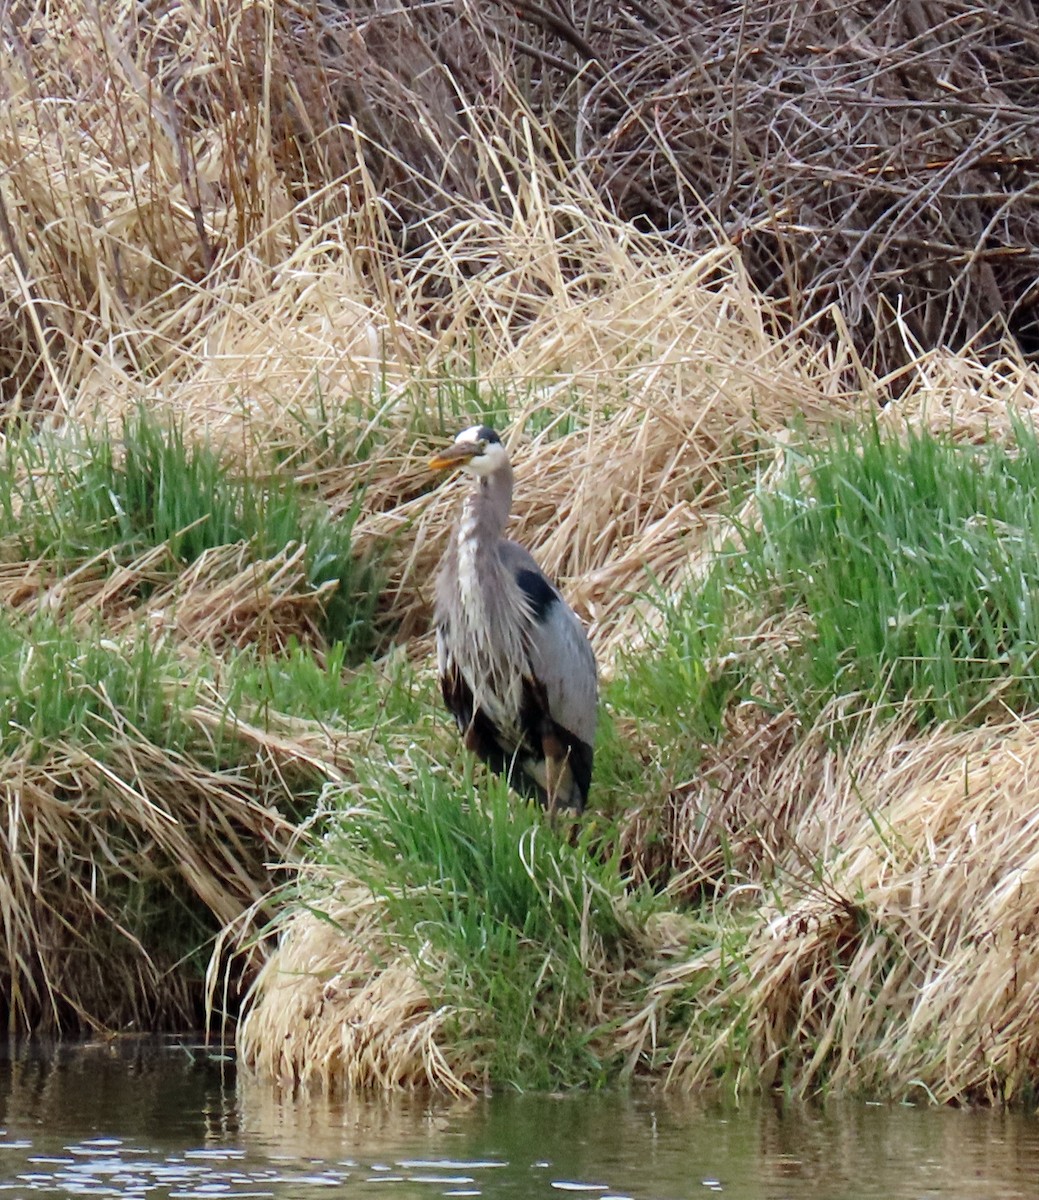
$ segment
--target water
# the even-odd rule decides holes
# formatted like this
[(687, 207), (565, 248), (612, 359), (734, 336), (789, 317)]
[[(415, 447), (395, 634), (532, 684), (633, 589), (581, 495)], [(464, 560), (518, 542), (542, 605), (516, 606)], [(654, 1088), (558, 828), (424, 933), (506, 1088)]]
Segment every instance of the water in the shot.
[(170, 1198), (259, 1197), (299, 1200), (334, 1196), (404, 1200), (450, 1197), (660, 1200), (720, 1196), (735, 1200), (1030, 1200), (1039, 1195), (1039, 1117), (862, 1104), (787, 1111), (766, 1103), (738, 1113), (707, 1108), (691, 1100), (648, 1096), (499, 1097), (466, 1103), (395, 1097), (332, 1103), (283, 1102), (267, 1088), (235, 1081), (233, 1064), (198, 1047), (122, 1040), (109, 1044), (16, 1052), (0, 1063), (0, 1198), (76, 1196)]

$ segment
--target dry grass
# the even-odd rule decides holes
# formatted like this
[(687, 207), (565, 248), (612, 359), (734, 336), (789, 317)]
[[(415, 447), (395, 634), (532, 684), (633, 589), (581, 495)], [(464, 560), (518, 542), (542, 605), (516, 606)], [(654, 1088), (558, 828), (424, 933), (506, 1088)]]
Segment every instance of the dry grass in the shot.
[[(446, 535), (443, 493), (426, 499), (425, 443), (415, 432), (447, 433), (471, 418), (468, 408), (434, 420), (429, 395), (446, 375), (475, 366), (474, 390), (534, 388), (530, 399), (509, 400), (513, 427), (569, 409), (584, 436), (550, 441), (550, 430), (520, 457), (516, 527), (558, 577), (592, 580), (579, 604), (607, 628), (644, 584), (646, 560), (676, 571), (702, 528), (702, 512), (725, 497), (725, 466), (764, 430), (781, 428), (795, 412), (811, 423), (851, 406), (838, 381), (847, 374), (848, 358), (813, 356), (795, 342), (775, 342), (770, 308), (758, 299), (733, 250), (685, 252), (632, 230), (575, 177), (561, 178), (522, 122), (507, 140), (472, 119), (474, 145), (494, 175), (514, 181), (506, 197), (471, 196), (449, 227), (405, 254), (378, 218), (385, 199), (356, 149), (348, 172), (291, 202), (284, 194), (300, 168), (260, 135), (267, 121), (248, 75), (249, 57), (218, 53), (214, 31), (190, 22), (179, 52), (174, 95), (197, 76), (219, 93), (185, 163), (158, 76), (152, 109), (145, 107), (131, 50), (142, 55), (129, 8), (101, 34), (89, 9), (70, 6), (63, 16), (93, 50), (109, 84), (84, 106), (49, 108), (42, 126), (37, 96), (69, 92), (68, 65), (47, 39), (9, 54), (8, 159), (26, 216), (47, 189), (47, 245), (25, 224), (24, 275), (47, 280), (63, 254), (78, 266), (61, 277), (77, 327), (34, 349), (30, 316), (42, 307), (14, 277), (3, 289), (22, 309), (16, 407), (52, 411), (74, 421), (115, 420), (142, 402), (173, 411), (247, 462), (289, 447), (296, 471), (309, 476), (334, 511), (366, 480), (369, 503), (357, 536), (378, 545), (406, 530), (395, 556), (393, 610), (405, 638), (426, 625), (429, 601), (422, 588)], [(226, 125), (240, 110), (254, 134), (247, 147), (256, 177), (272, 180), (265, 211), (242, 214), (233, 160), (243, 132)], [(307, 46), (273, 9), (251, 6), (252, 19), (272, 21), (269, 71), (284, 74)], [(121, 163), (144, 151), (148, 130), (142, 181), (132, 186)], [(73, 147), (76, 160), (57, 169), (54, 146)], [(320, 56), (304, 75), (322, 79), (331, 68)], [(328, 420), (341, 437), (328, 463)], [(372, 445), (376, 461), (355, 462), (357, 448)], [(77, 131), (89, 117), (95, 136), (85, 142)], [(0, 264), (16, 272), (19, 259), (11, 253)], [(138, 193), (146, 187), (149, 205), (140, 212)], [(176, 280), (161, 264), (180, 263)], [(83, 226), (82, 211), (100, 214)]]
[(261, 790), (244, 776), (233, 785), (226, 773), (210, 771), (128, 729), (116, 747), (99, 757), (73, 745), (54, 744), (41, 760), (27, 754), (6, 757), (0, 782), (6, 814), (1, 842), (0, 898), (4, 935), (0, 975), (4, 983), (6, 1019), (10, 1028), (155, 1028), (183, 1022), (198, 1008), (200, 977), (184, 971), (179, 955), (209, 953), (196, 941), (212, 917), (225, 924), (265, 896), (264, 861), (291, 853), (294, 828), (268, 804)]
[[(848, 372), (846, 356), (814, 358), (795, 342), (775, 342), (771, 309), (757, 298), (732, 249), (684, 252), (612, 216), (578, 175), (566, 176), (524, 119), (505, 131), (460, 105), (482, 176), (509, 181), (494, 191), (468, 189), (453, 197), (443, 180), (431, 192), (452, 220), (412, 245), (387, 223), (385, 179), (420, 181), (415, 163), (372, 173), (373, 147), (362, 130), (336, 127), (277, 142), (271, 127), (307, 111), (297, 98), (282, 111), (265, 89), (301, 79), (314, 94), (331, 94), (350, 67), (320, 49), (293, 6), (252, 6), (239, 22), (216, 5), (181, 9), (147, 34), (133, 6), (114, 6), (102, 30), (90, 5), (70, 5), (58, 15), (43, 6), (5, 52), (6, 117), (0, 129), (0, 156), (11, 164), (9, 218), (20, 239), (0, 261), (13, 311), (10, 406), (78, 421), (115, 420), (141, 402), (172, 410), (246, 462), (289, 447), (296, 470), (309, 475), (333, 509), (360, 479), (369, 482), (369, 513), (357, 533), (377, 544), (407, 529), (396, 567), (395, 615), (407, 637), (426, 622), (427, 606), (415, 588), (439, 553), (446, 524), (439, 495), (426, 518), (424, 456), (415, 432), (443, 433), (472, 416), (468, 410), (433, 420), (429, 392), (446, 376), (474, 365), (476, 388), (534, 388), (530, 401), (510, 401), (512, 425), (569, 408), (585, 437), (537, 445), (537, 457), (521, 456), (516, 527), (562, 579), (593, 576), (596, 591), (620, 598), (593, 613), (605, 622), (644, 581), (640, 564), (670, 548), (676, 568), (705, 508), (724, 496), (723, 466), (763, 429), (779, 428), (796, 412), (811, 422), (847, 405), (838, 382)], [(39, 96), (79, 96), (59, 40), (73, 31), (104, 84), (74, 105), (40, 105)], [(253, 56), (261, 30), (268, 46), (258, 84)], [(342, 438), (328, 463), (328, 418)], [(244, 155), (253, 179), (247, 192), (240, 177)], [(378, 461), (353, 461), (366, 442)], [(42, 298), (48, 280), (61, 292)]]
[[(634, 1057), (645, 1053), (656, 1024), (694, 988), (701, 1007), (667, 1069), (668, 1081), (694, 1090), (721, 1076), (737, 1091), (773, 1084), (806, 1096), (820, 1090), (910, 1097), (922, 1093), (940, 1102), (1031, 1102), (1039, 1057), (1033, 1026), (1037, 966), (1032, 948), (1039, 900), (1033, 794), (1036, 767), (1033, 723), (1014, 721), (963, 731), (939, 728), (924, 738), (910, 738), (898, 723), (869, 732), (844, 754), (826, 750), (823, 725), (778, 754), (766, 738), (752, 742), (739, 793), (710, 799), (711, 840), (725, 837), (759, 901), (742, 925), (740, 950), (726, 970), (722, 945), (661, 971), (623, 1035)], [(710, 866), (702, 844), (689, 848), (697, 865)]]
[(457, 1031), (460, 1013), (444, 1008), (432, 1008), (426, 987), (410, 954), (393, 944), (380, 904), (367, 888), (345, 891), (320, 909), (295, 920), (253, 985), (261, 1000), (251, 1008), (237, 1035), (243, 1065), (289, 1092), (336, 1094), (375, 1087), (391, 1090), (432, 1086), (457, 1096), (471, 1096), (480, 1083), (453, 1053), (442, 1032), (448, 1023)]

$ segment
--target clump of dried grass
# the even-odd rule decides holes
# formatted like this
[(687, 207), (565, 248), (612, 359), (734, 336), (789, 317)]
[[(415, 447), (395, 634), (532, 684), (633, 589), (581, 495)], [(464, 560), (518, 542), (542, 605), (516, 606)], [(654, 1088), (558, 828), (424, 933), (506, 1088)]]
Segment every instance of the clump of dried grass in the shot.
[(742, 918), (737, 966), (723, 971), (721, 947), (711, 948), (661, 972), (647, 993), (645, 1006), (622, 1033), (633, 1053), (643, 1053), (651, 1024), (696, 994), (691, 1024), (668, 1067), (669, 1081), (693, 1089), (721, 1076), (740, 1091), (773, 1084), (799, 1094), (850, 1091), (906, 1097), (920, 1091), (940, 1102), (1029, 1102), (1034, 1096), (1039, 1049), (1030, 1015), (1036, 1001), (1035, 922), (1039, 904), (1036, 839), (1030, 799), (1036, 767), (1033, 722), (1012, 722), (968, 730), (937, 728), (925, 737), (907, 738), (905, 726), (885, 726), (844, 751), (818, 754), (821, 770), (803, 774), (801, 747), (764, 766), (759, 782), (768, 810), (793, 805), (800, 813), (794, 837), (787, 826), (776, 839), (759, 809), (759, 834), (771, 853), (766, 875), (750, 870), (762, 890), (760, 913)]
[[(447, 527), (439, 500), (423, 499), (425, 438), (469, 421), (479, 391), (532, 388), (530, 402), (509, 400), (511, 426), (541, 428), (568, 407), (585, 439), (537, 440), (528, 483), (522, 455), (516, 528), (563, 580), (600, 573), (581, 606), (607, 625), (646, 582), (641, 563), (651, 555), (676, 572), (699, 535), (701, 511), (724, 495), (724, 464), (754, 437), (800, 411), (818, 419), (848, 405), (839, 388), (847, 360), (813, 358), (794, 342), (775, 343), (773, 312), (761, 303), (732, 250), (685, 251), (618, 219), (540, 131), (509, 76), (503, 33), (467, 16), (399, 9), (341, 11), (260, 4), (238, 14), (217, 4), (150, 22), (133, 6), (115, 6), (101, 27), (90, 5), (23, 5), (4, 45), (6, 111), (0, 155), (9, 165), (11, 243), (0, 263), (18, 327), (12, 401), (25, 409), (55, 408), (73, 420), (113, 420), (142, 403), (169, 408), (248, 464), (277, 448), (337, 512), (349, 506), (360, 481), (368, 485), (368, 507), (357, 537), (378, 546), (407, 529), (407, 542), (393, 554), (393, 609), (405, 638), (429, 617), (424, 584)], [(445, 65), (449, 50), (459, 63), (476, 54), (490, 68), (501, 110), (476, 101)], [(429, 411), (438, 381), (461, 370), (472, 376), (471, 402), (452, 414)], [(82, 98), (79, 72), (60, 50), (73, 31), (97, 82)], [(389, 46), (427, 47), (419, 57), (384, 59)], [(549, 540), (540, 531), (560, 511), (566, 517)]]
[[(725, 501), (728, 464), (752, 453), (758, 438), (784, 426), (795, 411), (809, 423), (830, 421), (854, 402), (827, 390), (826, 370), (811, 363), (800, 346), (773, 342), (758, 322), (759, 313), (737, 270), (721, 296), (696, 285), (701, 265), (649, 254), (625, 271), (615, 271), (610, 294), (597, 301), (575, 298), (578, 311), (546, 310), (530, 342), (498, 360), (499, 378), (539, 377), (539, 358), (547, 341), (571, 368), (567, 374), (553, 367), (562, 387), (573, 389), (583, 428), (575, 435), (554, 438), (551, 428), (525, 445), (511, 438), (516, 471), (513, 534), (532, 548), (547, 571), (565, 582), (572, 602), (617, 646), (633, 633), (629, 599), (648, 590), (647, 563), (665, 579), (680, 577), (705, 531), (705, 515)], [(428, 577), (443, 550), (463, 481), (358, 526), (358, 535), (393, 529), (407, 519), (410, 539), (400, 586)], [(398, 608), (406, 630), (428, 622), (429, 595), (399, 597)], [(541, 398), (513, 414), (511, 425), (520, 427), (552, 400)], [(621, 390), (626, 397), (622, 405), (609, 399)], [(594, 346), (591, 367), (580, 366)], [(422, 605), (414, 613), (403, 601)]]
[[(271, 863), (295, 859), (298, 833), (288, 815), (308, 805), (320, 783), (335, 773), (336, 748), (284, 727), (269, 711), (250, 724), (260, 705), (235, 656), (244, 648), (274, 657), (301, 640), (320, 641), (334, 600), (350, 605), (349, 588), (335, 583), (352, 570), (347, 522), (334, 531), (289, 488), (231, 476), (204, 445), (192, 445), (139, 415), (117, 447), (110, 434), (9, 436), (0, 458), (4, 620), (0, 624), (0, 735), (5, 755), (0, 777), (6, 807), (0, 873), (3, 936), (0, 940), (0, 1012), (12, 1030), (192, 1026), (202, 1020), (206, 963), (216, 933), (248, 909), (263, 920)], [(358, 649), (342, 628), (339, 667)], [(357, 633), (367, 639), (368, 618), (358, 611)], [(234, 1007), (237, 980), (224, 997)]]
[(150, 595), (146, 603), (137, 606), (130, 619), (144, 621), (187, 645), (214, 647), (260, 645), (275, 653), (298, 638), (308, 642), (320, 642), (324, 605), (335, 588), (334, 582), (315, 588), (308, 577), (305, 544), (287, 547), (270, 558), (257, 561), (244, 544), (232, 544), (205, 552), (197, 561)]
[[(7, 815), (0, 838), (0, 897), (4, 934), (0, 949), (3, 1019), (9, 1028), (21, 1030), (150, 1029), (194, 1023), (201, 1011), (206, 938), (266, 896), (265, 863), (290, 854), (295, 829), (272, 805), (258, 774), (213, 769), (189, 751), (174, 752), (126, 724), (127, 714), (113, 709), (109, 715), (113, 733), (108, 745), (54, 744), (35, 755), (30, 744), (6, 755), (0, 781)], [(275, 763), (280, 755), (257, 746)], [(182, 955), (195, 961), (187, 971)]]
[[(494, 70), (507, 72), (497, 34), (459, 21), (438, 34), (434, 13), (303, 10), (260, 4), (235, 17), (219, 4), (177, 13), (150, 27), (136, 8), (116, 5), (101, 28), (89, 4), (25, 6), (3, 49), (7, 99), (0, 157), (9, 164), (11, 242), (0, 262), (17, 329), (11, 403), (27, 410), (55, 409), (75, 422), (117, 419), (142, 403), (168, 408), (245, 463), (259, 463), (276, 447), (337, 512), (350, 506), (358, 482), (368, 484), (368, 506), (357, 537), (378, 546), (407, 529), (407, 543), (393, 553), (393, 608), (406, 637), (429, 617), (423, 584), (447, 526), (437, 498), (426, 529), (425, 438), (469, 421), (479, 392), (532, 389), (530, 402), (509, 400), (511, 426), (541, 428), (568, 407), (585, 439), (538, 440), (528, 484), (522, 455), (517, 527), (562, 579), (603, 572), (583, 606), (606, 622), (644, 582), (641, 560), (669, 553), (676, 571), (697, 534), (701, 509), (724, 495), (723, 465), (763, 428), (780, 427), (794, 410), (820, 419), (847, 405), (839, 390), (846, 359), (823, 360), (769, 336), (774, 323), (730, 250), (686, 251), (636, 230), (605, 207), (579, 173), (568, 171), (514, 94), (506, 125), (439, 67), (395, 81), (375, 45), (422, 42), (471, 54), (493, 49)], [(431, 394), (460, 369), (472, 378), (470, 402), (432, 416)], [(60, 50), (74, 30), (98, 85), (80, 98), (79, 75)], [(567, 518), (546, 545), (541, 526), (561, 510)], [(468, 157), (456, 154), (458, 123), (466, 129)], [(450, 106), (439, 93), (445, 80), (457, 90)], [(513, 94), (504, 76), (499, 99)]]
[(284, 932), (279, 944), (257, 977), (253, 988), (261, 1001), (251, 1007), (237, 1034), (242, 1064), (257, 1076), (274, 1081), (289, 1092), (337, 1094), (374, 1088), (407, 1089), (432, 1086), (458, 1096), (470, 1096), (479, 1083), (442, 1034), (446, 1023), (458, 1026), (459, 1012), (433, 1005), (413, 957), (389, 935), (383, 906), (367, 887), (341, 890), (317, 911), (298, 916)]
[[(920, 721), (920, 704), (941, 704), (937, 692), (915, 698), (881, 693), (877, 705), (839, 690), (812, 720), (809, 694), (775, 667), (791, 650), (814, 654), (807, 615), (792, 610), (744, 629), (731, 659), (749, 664), (757, 683), (721, 715), (716, 742), (707, 737), (701, 753), (674, 758), (697, 763), (689, 774), (653, 774), (671, 784), (664, 804), (645, 802), (626, 817), (631, 858), (714, 921), (715, 937), (697, 941), (660, 970), (620, 1035), (634, 1064), (691, 1089), (721, 1083), (739, 1092), (770, 1085), (798, 1094), (853, 1091), (904, 1097), (919, 1092), (942, 1102), (1032, 1103), (1039, 1059), (1027, 1013), (1034, 1002), (1035, 964), (1030, 948), (1037, 906), (1034, 827), (1028, 799), (1032, 787), (1034, 704), (1012, 699), (1008, 688), (1028, 686), (1032, 674), (1006, 665), (987, 700), (957, 722)], [(978, 388), (982, 370), (954, 361), (943, 365), (881, 423), (895, 429), (928, 427), (950, 443), (984, 443), (1014, 436), (1016, 413), (1034, 410), (1035, 378), (1007, 367)], [(877, 524), (893, 518), (890, 492), (878, 486), (866, 499), (877, 506)], [(1035, 648), (1028, 627), (1007, 621), (1007, 643)], [(934, 527), (955, 510), (952, 484), (934, 507)], [(964, 651), (961, 679), (997, 655)], [(1001, 529), (980, 489), (972, 521), (989, 512), (994, 538)], [(1029, 452), (1028, 430), (1015, 427), (1022, 438), (1010, 460), (1019, 465)], [(910, 520), (899, 528), (908, 545), (917, 546)], [(754, 527), (753, 502), (744, 509), (742, 529)], [(919, 478), (918, 504), (927, 494), (926, 478)], [(707, 662), (706, 674), (727, 668)]]

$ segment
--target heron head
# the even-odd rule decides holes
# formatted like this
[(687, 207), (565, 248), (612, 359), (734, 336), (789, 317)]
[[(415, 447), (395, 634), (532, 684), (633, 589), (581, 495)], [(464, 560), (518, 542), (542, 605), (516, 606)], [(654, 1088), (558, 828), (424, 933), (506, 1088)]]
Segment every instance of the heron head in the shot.
[(474, 475), (481, 477), (491, 474), (507, 461), (506, 452), (498, 434), (486, 425), (468, 427), (458, 434), (452, 445), (434, 455), (429, 462), (430, 470), (439, 471), (461, 468)]

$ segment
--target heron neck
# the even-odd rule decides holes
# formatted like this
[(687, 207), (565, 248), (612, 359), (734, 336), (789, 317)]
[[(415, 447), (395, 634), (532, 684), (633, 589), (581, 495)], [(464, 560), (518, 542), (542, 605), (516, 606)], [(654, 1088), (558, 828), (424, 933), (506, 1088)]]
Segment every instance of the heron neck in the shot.
[(479, 479), (466, 501), (463, 512), (462, 528), (481, 545), (494, 545), (503, 536), (511, 507), (513, 487), (513, 476), (511, 468), (507, 466), (489, 475)]

